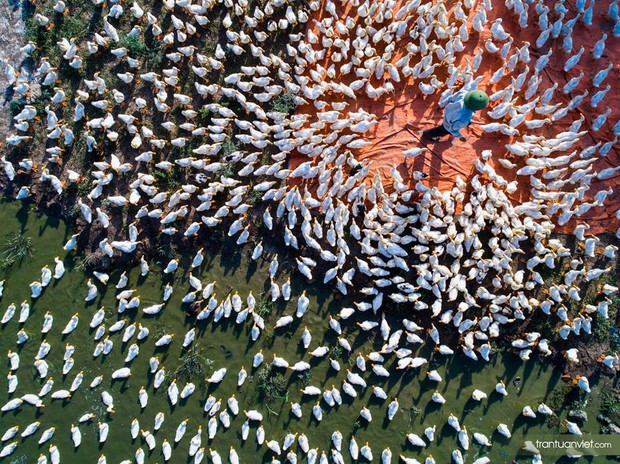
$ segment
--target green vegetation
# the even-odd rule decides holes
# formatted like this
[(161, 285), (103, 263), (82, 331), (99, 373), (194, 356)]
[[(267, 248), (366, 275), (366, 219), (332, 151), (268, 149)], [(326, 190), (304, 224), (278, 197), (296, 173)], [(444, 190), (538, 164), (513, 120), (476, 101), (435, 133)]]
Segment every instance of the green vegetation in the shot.
[(12, 116), (14, 116), (18, 114), (22, 110), (24, 106), (24, 102), (20, 99), (15, 98), (10, 101), (9, 106), (10, 112)]
[(92, 253), (87, 255), (86, 255), (79, 260), (76, 265), (76, 269), (83, 271), (87, 271), (95, 269), (100, 265), (101, 261), (101, 257)]
[(148, 49), (144, 41), (138, 36), (126, 34), (120, 37), (119, 46), (127, 48), (128, 51), (131, 56), (144, 55)]
[(422, 415), (424, 410), (414, 405), (409, 408), (402, 410), (408, 414), (408, 428), (411, 427), (411, 426), (417, 417)]
[(255, 206), (261, 202), (263, 196), (263, 192), (253, 190), (249, 195), (246, 202), (252, 206)]
[(264, 397), (268, 402), (279, 397), (288, 397), (287, 384), (287, 379), (282, 374), (276, 373), (272, 364), (269, 364), (261, 369), (256, 376), (255, 386), (262, 397)]
[(198, 114), (199, 112), (198, 117), (200, 122), (203, 123), (207, 123), (212, 113), (211, 112), (208, 108), (207, 106), (203, 106), (199, 109)]
[(146, 49), (145, 54), (145, 59), (148, 63), (148, 67), (151, 69), (159, 69), (163, 63), (164, 51), (161, 41), (156, 39), (152, 39), (149, 43), (145, 45)]
[(163, 322), (160, 320), (154, 324), (153, 331), (153, 335), (155, 339), (158, 339), (167, 334), (171, 331), (168, 325)]
[(162, 261), (168, 261), (178, 255), (178, 250), (175, 244), (174, 244), (166, 237), (162, 237), (160, 234), (156, 247), (155, 252), (158, 259)]
[(13, 233), (8, 236), (2, 249), (3, 258), (0, 266), (5, 270), (9, 269), (17, 262), (21, 263), (25, 258), (33, 257), (34, 249), (31, 238), (17, 233)]
[(272, 313), (273, 309), (273, 302), (267, 299), (263, 298), (262, 299), (258, 301), (255, 310), (256, 313), (263, 318), (266, 318)]
[(68, 213), (69, 217), (73, 219), (75, 219), (79, 217), (80, 215), (81, 214), (79, 205), (75, 204), (74, 204), (69, 208)]
[(273, 100), (271, 111), (283, 113), (289, 115), (293, 113), (296, 107), (293, 95), (288, 93), (282, 93)]
[(309, 370), (307, 370), (297, 374), (297, 382), (300, 388), (302, 389), (306, 387), (310, 384), (311, 374)]
[[(598, 312), (594, 318), (593, 329), (594, 338), (597, 342), (604, 343), (609, 343), (614, 350), (618, 348), (618, 330), (616, 326), (618, 305), (620, 302), (618, 295), (614, 294), (608, 297), (611, 301), (608, 312), (608, 318), (604, 318)], [(613, 273), (609, 273), (597, 280), (595, 284), (590, 284), (583, 300), (583, 305), (596, 305), (601, 299), (601, 289), (604, 284), (618, 286), (618, 281)]]
[(29, 17), (31, 18), (26, 19), (25, 24), (24, 36), (25, 42), (31, 42), (38, 43), (39, 31), (39, 27), (33, 17)]
[(83, 197), (89, 194), (92, 188), (92, 187), (88, 179), (83, 179), (76, 183), (77, 191), (78, 195)]
[(173, 191), (177, 189), (180, 185), (179, 176), (179, 171), (174, 167), (168, 171), (161, 169), (154, 170), (152, 173), (155, 179), (155, 183), (159, 190), (164, 191)]
[(237, 150), (237, 145), (234, 141), (229, 138), (222, 145), (221, 151), (223, 156), (225, 157)]
[(571, 403), (575, 395), (578, 391), (578, 387), (571, 383), (563, 383), (556, 386), (549, 395), (549, 396), (546, 402), (551, 409), (557, 413), (560, 410), (564, 408)]
[(545, 417), (545, 422), (548, 428), (558, 427), (561, 423), (558, 413), (563, 409), (569, 408), (574, 409), (580, 409), (580, 404), (578, 398), (579, 392), (579, 388), (571, 383), (561, 383), (554, 388), (547, 398), (546, 403), (555, 413)]
[(37, 12), (46, 16), (50, 19), (50, 27), (46, 28), (38, 25), (33, 15), (26, 19), (25, 24), (25, 41), (31, 41), (37, 45), (37, 50), (31, 55), (35, 59), (44, 55), (53, 65), (57, 65), (61, 63), (62, 51), (57, 47), (57, 42), (63, 38), (70, 39), (74, 39), (77, 45), (86, 38), (89, 32), (89, 28), (93, 15), (89, 5), (90, 2), (83, 2), (78, 6), (67, 5), (67, 9), (71, 9), (71, 13), (65, 16), (55, 12), (50, 4), (36, 8)]
[[(30, 103), (37, 109), (37, 113), (43, 117), (46, 115), (45, 111), (45, 107), (49, 105), (50, 101), (53, 96), (52, 89), (45, 87), (41, 87), (41, 94), (33, 101)], [(45, 131), (42, 132), (45, 133)]]
[(225, 177), (230, 178), (234, 176), (235, 172), (233, 168), (230, 164), (226, 164), (219, 172), (222, 177)]
[(58, 36), (69, 39), (74, 38), (77, 44), (78, 43), (83, 40), (86, 36), (88, 32), (89, 20), (82, 14), (78, 13), (69, 15), (63, 18), (58, 31)]
[(334, 359), (337, 358), (342, 358), (344, 352), (343, 348), (339, 345), (335, 345), (332, 349), (331, 347), (331, 355)]
[(620, 411), (620, 398), (618, 398), (617, 394), (613, 393), (606, 392), (604, 393), (600, 409), (603, 414), (608, 416), (616, 414)]
[(593, 333), (594, 339), (598, 342), (606, 342), (611, 341), (612, 337), (612, 333), (614, 326), (614, 322), (616, 318), (616, 308), (609, 308), (608, 318), (604, 318), (604, 317), (597, 313), (595, 317), (594, 316)]
[(270, 328), (266, 328), (263, 332), (262, 334), (263, 346), (266, 347), (271, 347), (273, 344), (275, 340), (275, 334), (274, 330)]
[(213, 361), (205, 356), (204, 355), (204, 350), (195, 345), (191, 348), (181, 357), (179, 366), (173, 371), (172, 376), (174, 378), (188, 382), (195, 379), (204, 378), (212, 369), (213, 365)]

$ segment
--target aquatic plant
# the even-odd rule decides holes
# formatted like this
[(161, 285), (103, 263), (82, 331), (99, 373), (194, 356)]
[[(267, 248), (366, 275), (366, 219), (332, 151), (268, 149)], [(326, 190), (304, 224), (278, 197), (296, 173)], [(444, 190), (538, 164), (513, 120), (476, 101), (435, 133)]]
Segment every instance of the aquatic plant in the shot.
[(2, 249), (3, 258), (0, 266), (4, 269), (8, 269), (17, 262), (21, 263), (26, 258), (32, 257), (34, 250), (31, 237), (28, 237), (17, 233), (13, 233), (8, 236)]
[(170, 333), (170, 328), (165, 323), (161, 321), (156, 321), (153, 327), (153, 335), (155, 339), (158, 339), (167, 334)]
[(408, 415), (408, 425), (407, 427), (409, 428), (417, 417), (423, 414), (423, 410), (420, 408), (414, 405), (413, 405), (409, 408), (403, 410), (406, 411)]
[(213, 361), (204, 355), (204, 349), (197, 346), (192, 346), (180, 359), (180, 364), (172, 373), (172, 378), (181, 379), (185, 381), (191, 381), (195, 379), (204, 377), (213, 369)]
[(268, 401), (281, 397), (287, 398), (288, 394), (287, 387), (288, 383), (286, 377), (279, 373), (276, 373), (271, 363), (261, 369), (256, 375), (255, 387), (264, 398)]
[(306, 387), (310, 384), (311, 374), (309, 370), (307, 370), (297, 374), (297, 381), (300, 389), (301, 388), (302, 389)]

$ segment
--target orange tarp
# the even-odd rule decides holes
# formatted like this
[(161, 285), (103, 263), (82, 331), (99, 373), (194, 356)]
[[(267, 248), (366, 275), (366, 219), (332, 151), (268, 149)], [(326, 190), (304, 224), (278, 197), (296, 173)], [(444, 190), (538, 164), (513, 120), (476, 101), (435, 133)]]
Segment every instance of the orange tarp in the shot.
[[(443, 111), (437, 103), (444, 87), (431, 96), (423, 95), (418, 86), (419, 81), (401, 75), (401, 83), (393, 82), (395, 91), (376, 100), (366, 96), (364, 89), (358, 90), (356, 100), (346, 99), (350, 103), (344, 112), (362, 109), (377, 116), (378, 124), (361, 136), (372, 145), (352, 151), (358, 160), (372, 160), (372, 169), (379, 171), (384, 179), (384, 186), (390, 184), (390, 168), (396, 164), (402, 177), (413, 184), (411, 176), (414, 169), (429, 174), (425, 183), (443, 190), (452, 188), (457, 175), (466, 180), (477, 173), (474, 163), (484, 149), (492, 150), (493, 156), (490, 162), (496, 171), (510, 182), (518, 177), (520, 190), (510, 197), (516, 203), (530, 200), (528, 176), (516, 176), (516, 170), (525, 164), (524, 159), (510, 154), (504, 145), (517, 140), (497, 132), (485, 133), (477, 125), (493, 122), (506, 122), (490, 118), (485, 110), (477, 113), (471, 126), (463, 131), (465, 141), (454, 139), (428, 145), (429, 151), (413, 160), (404, 158), (403, 151), (420, 146), (420, 132), (442, 123)], [(490, 28), (495, 18), (502, 18), (504, 29), (512, 35), (514, 42), (509, 56), (526, 43), (530, 42), (530, 72), (518, 98), (517, 105), (528, 103), (522, 95), (533, 72), (536, 59), (553, 47), (553, 54), (542, 74), (543, 80), (538, 88), (538, 96), (555, 82), (560, 84), (551, 103), (567, 104), (572, 98), (589, 89), (590, 94), (577, 110), (570, 111), (566, 117), (557, 122), (539, 129), (528, 130), (523, 124), (519, 129), (520, 133), (550, 137), (567, 129), (582, 113), (586, 118), (580, 130), (588, 130), (593, 120), (609, 107), (612, 111), (603, 127), (596, 133), (588, 134), (582, 138), (581, 145), (573, 148), (579, 150), (600, 141), (604, 143), (614, 139), (612, 128), (620, 117), (620, 93), (618, 87), (620, 48), (612, 34), (613, 24), (604, 14), (608, 9), (604, 2), (598, 2), (591, 28), (578, 21), (573, 33), (573, 52), (577, 53), (582, 45), (586, 49), (579, 64), (567, 73), (563, 69), (567, 56), (562, 49), (562, 35), (557, 39), (549, 39), (541, 50), (536, 49), (535, 43), (540, 31), (536, 23), (538, 16), (530, 4), (529, 17), (530, 26), (523, 30), (519, 25), (517, 16), (506, 8), (503, 0), (492, 0), (493, 9), (488, 15), (489, 20), (482, 34), (469, 27), (469, 38), (464, 51), (456, 54), (455, 66), (464, 65), (466, 60), (472, 61), (477, 49), (491, 36)], [(615, 187), (615, 192), (607, 198), (605, 208), (593, 208), (580, 218), (591, 226), (590, 233), (616, 232), (620, 224), (614, 213), (620, 206), (620, 173), (604, 181), (593, 180), (591, 188), (586, 197), (610, 186)], [(489, 95), (508, 86), (526, 67), (521, 61), (510, 75), (506, 74), (497, 85), (488, 84), (492, 74), (504, 64), (499, 54), (493, 55), (485, 51), (483, 61), (475, 77), (483, 76), (478, 88), (486, 91)], [(615, 144), (606, 158), (602, 158), (593, 165), (599, 170), (620, 165), (620, 155)], [(592, 59), (592, 49), (604, 31), (609, 35), (605, 52), (600, 60)], [(607, 66), (611, 62), (615, 65), (600, 88), (592, 88), (592, 79), (595, 73)], [(608, 83), (613, 87), (596, 109), (590, 106), (589, 98)], [(578, 88), (566, 96), (561, 89), (566, 83), (581, 72), (585, 74)], [(406, 54), (406, 44), (412, 40), (407, 34), (398, 43), (394, 56), (393, 63)], [(308, 159), (304, 154), (294, 153), (290, 160), (293, 168)], [(510, 170), (504, 168), (496, 161), (500, 158), (506, 158), (517, 164), (517, 168)], [(353, 15), (354, 8), (348, 4), (338, 2), (339, 13)], [(344, 76), (337, 74), (334, 80), (349, 83), (356, 79), (352, 74)], [(310, 103), (298, 112), (312, 114), (319, 111)], [(332, 16), (323, 9), (313, 14), (316, 20)], [(548, 2), (550, 22), (555, 21), (554, 2)], [(329, 52), (319, 64), (326, 68), (332, 64)], [(311, 19), (309, 26), (321, 40), (322, 34)], [(447, 78), (445, 67), (436, 69), (439, 79)], [(557, 230), (571, 233), (574, 224), (570, 223)], [(380, 86), (373, 75), (370, 83)], [(573, 17), (575, 13), (567, 13), (567, 20)], [(542, 120), (545, 116), (535, 114), (535, 118)], [(337, 70), (345, 62), (335, 63)], [(469, 12), (471, 19), (476, 10)], [(417, 64), (411, 59), (410, 67)], [(427, 42), (434, 40), (432, 34)], [(488, 110), (493, 110), (494, 102)]]

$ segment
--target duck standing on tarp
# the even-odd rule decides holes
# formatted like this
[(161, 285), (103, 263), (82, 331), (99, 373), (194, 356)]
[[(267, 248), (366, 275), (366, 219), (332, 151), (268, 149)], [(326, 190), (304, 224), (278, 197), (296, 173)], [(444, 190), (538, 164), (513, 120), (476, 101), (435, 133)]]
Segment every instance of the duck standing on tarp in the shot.
[(474, 90), (469, 92), (463, 91), (457, 92), (446, 106), (444, 110), (444, 119), (442, 124), (429, 130), (424, 131), (422, 135), (423, 139), (429, 140), (434, 142), (438, 141), (442, 137), (448, 135), (459, 138), (463, 137), (460, 130), (470, 125), (474, 113), (487, 107), (489, 103), (489, 98), (487, 94), (480, 90)]

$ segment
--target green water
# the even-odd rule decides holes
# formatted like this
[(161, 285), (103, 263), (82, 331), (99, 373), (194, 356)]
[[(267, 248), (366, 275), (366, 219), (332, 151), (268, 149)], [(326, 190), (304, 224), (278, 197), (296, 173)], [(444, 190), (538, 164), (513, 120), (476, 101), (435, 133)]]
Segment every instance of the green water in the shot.
[[(160, 444), (165, 437), (173, 444), (175, 431), (181, 419), (190, 418), (186, 435), (174, 449), (170, 463), (194, 462), (187, 455), (189, 442), (200, 423), (203, 427), (202, 445), (218, 451), (227, 463), (229, 446), (234, 445), (243, 463), (271, 462), (271, 451), (256, 444), (254, 423), (248, 441), (240, 443), (243, 413), (233, 419), (228, 431), (219, 424), (218, 434), (211, 443), (206, 435), (208, 418), (203, 412), (204, 399), (211, 393), (225, 402), (234, 392), (242, 410), (254, 408), (263, 412), (267, 440), (274, 438), (281, 442), (287, 432), (305, 432), (312, 448), (329, 451), (331, 432), (339, 429), (344, 437), (343, 454), (348, 461), (348, 437), (354, 432), (360, 448), (366, 441), (373, 448), (374, 462), (379, 462), (382, 449), (389, 446), (397, 463), (399, 453), (422, 461), (431, 452), (438, 464), (450, 462), (450, 452), (458, 446), (455, 431), (445, 423), (450, 413), (454, 413), (472, 434), (482, 432), (493, 441), (493, 448), (482, 448), (473, 441), (466, 455), (466, 463), (487, 454), (494, 463), (512, 462), (526, 432), (547, 431), (543, 418), (529, 419), (520, 416), (521, 408), (528, 403), (534, 410), (561, 381), (559, 373), (534, 361), (523, 364), (514, 354), (495, 355), (491, 364), (476, 363), (462, 356), (445, 358), (424, 347), (415, 355), (432, 357), (431, 365), (445, 380), (436, 387), (448, 402), (440, 406), (430, 401), (436, 383), (424, 379), (428, 366), (409, 372), (398, 371), (387, 380), (368, 372), (363, 376), (370, 386), (354, 400), (343, 394), (344, 404), (331, 409), (322, 401), (324, 416), (319, 424), (311, 414), (316, 399), (306, 397), (302, 399), (303, 417), (298, 421), (290, 412), (289, 402), (278, 398), (265, 405), (260, 399), (251, 378), (237, 390), (237, 373), (243, 364), (251, 375), (252, 356), (261, 348), (269, 361), (275, 352), (292, 363), (304, 359), (312, 364), (309, 383), (319, 387), (340, 386), (348, 363), (353, 364), (355, 356), (339, 360), (343, 368), (339, 373), (329, 368), (328, 358), (310, 361), (299, 342), (304, 325), (310, 328), (313, 338), (310, 351), (320, 345), (336, 345), (327, 325), (328, 315), (336, 313), (342, 304), (331, 299), (325, 289), (294, 281), (292, 301), (279, 307), (266, 321), (270, 328), (283, 311), (292, 315), (300, 291), (306, 289), (311, 301), (308, 313), (289, 330), (278, 329), (272, 345), (264, 343), (264, 334), (255, 343), (250, 340), (250, 322), (241, 327), (234, 324), (234, 316), (214, 326), (210, 319), (197, 324), (200, 334), (195, 341), (213, 362), (213, 369), (228, 367), (227, 377), (216, 388), (199, 385), (194, 394), (172, 408), (166, 397), (166, 382), (155, 392), (147, 360), (155, 354), (170, 373), (178, 364), (183, 336), (194, 322), (186, 316), (180, 300), (190, 286), (180, 266), (175, 275), (174, 294), (158, 317), (146, 317), (132, 309), (121, 315), (116, 314), (115, 285), (123, 269), (114, 269), (107, 289), (97, 282), (100, 292), (96, 301), (85, 303), (87, 275), (75, 268), (73, 255), (67, 256), (61, 247), (72, 233), (64, 223), (30, 213), (14, 203), (3, 203), (0, 212), (2, 235), (17, 231), (32, 237), (35, 251), (31, 260), (13, 268), (6, 276), (4, 295), (0, 301), (0, 313), (10, 304), (30, 300), (29, 282), (40, 279), (40, 269), (47, 263), (53, 271), (53, 256), (64, 258), (68, 270), (60, 282), (52, 283), (32, 305), (31, 315), (24, 327), (31, 339), (19, 350), (21, 361), (18, 391), (9, 397), (6, 387), (6, 351), (16, 349), (17, 316), (0, 330), (0, 349), (3, 369), (0, 373), (0, 404), (25, 393), (38, 393), (42, 384), (32, 363), (42, 338), (40, 331), (45, 311), (54, 314), (54, 326), (45, 338), (53, 347), (46, 359), (55, 382), (53, 390), (69, 387), (76, 373), (84, 370), (84, 382), (68, 402), (52, 401), (49, 395), (44, 398), (46, 407), (39, 411), (28, 405), (0, 416), (0, 435), (13, 424), (23, 427), (38, 419), (42, 424), (36, 435), (20, 440), (17, 450), (6, 462), (35, 462), (40, 453), (46, 453), (49, 443), (39, 446), (37, 442), (42, 430), (55, 425), (56, 432), (51, 442), (59, 447), (62, 463), (94, 463), (103, 452), (109, 464), (132, 458), (139, 445), (146, 451), (146, 462), (163, 462)], [(244, 298), (251, 289), (256, 297), (268, 287), (268, 260), (248, 268), (250, 249), (226, 258), (232, 247), (218, 256), (208, 256), (197, 274), (204, 284), (216, 280), (216, 292), (221, 299), (232, 288)], [(110, 372), (123, 366), (128, 344), (121, 343), (122, 331), (111, 336), (115, 345), (110, 355), (93, 360), (92, 353), (96, 344), (89, 326), (92, 315), (102, 305), (108, 310), (105, 323), (107, 328), (119, 318), (138, 321), (152, 330), (148, 338), (140, 344), (140, 355), (131, 363), (132, 377), (124, 382), (110, 380)], [(129, 288), (137, 288), (142, 307), (161, 302), (163, 283), (154, 262), (147, 278), (140, 281), (138, 269), (129, 270)], [(106, 444), (99, 445), (95, 422), (80, 425), (83, 444), (75, 450), (71, 441), (70, 425), (86, 412), (92, 412), (111, 425)], [(151, 453), (141, 438), (131, 441), (129, 423), (137, 416), (142, 429), (152, 430), (154, 417), (162, 410), (166, 421), (156, 434), (157, 446)], [(352, 323), (345, 326), (346, 337), (353, 346), (353, 352), (367, 353), (381, 346), (383, 341), (359, 332)], [(407, 444), (405, 434), (412, 431), (421, 436), (425, 427), (437, 425), (436, 441), (422, 451)], [(76, 345), (75, 366), (65, 379), (61, 372), (65, 342)], [(168, 349), (155, 349), (156, 333), (163, 329), (177, 335)], [(288, 401), (300, 401), (298, 376), (282, 371), (289, 378)], [(116, 413), (107, 415), (99, 397), (105, 389), (114, 396)], [(81, 316), (78, 328), (65, 338), (59, 334), (75, 311)], [(401, 407), (392, 423), (385, 420), (387, 405), (397, 395)], [(141, 412), (137, 393), (142, 385), (149, 391), (149, 405)], [(478, 404), (469, 399), (474, 387), (487, 392), (490, 397)], [(510, 395), (502, 398), (492, 390), (499, 378), (505, 381)], [(501, 421), (512, 429), (513, 439), (507, 440), (494, 430)], [(389, 396), (384, 403), (372, 395), (371, 385), (381, 385)], [(359, 410), (366, 405), (374, 417), (370, 424), (359, 418)], [(593, 416), (582, 428), (583, 432), (599, 432)], [(88, 386), (96, 375), (105, 375), (102, 385), (92, 390)], [(385, 365), (394, 372), (394, 356)], [(519, 376), (522, 382), (515, 387), (512, 381)], [(277, 280), (282, 284), (287, 276), (278, 275)], [(298, 449), (299, 463), (306, 460)], [(419, 408), (416, 416), (411, 407)]]

